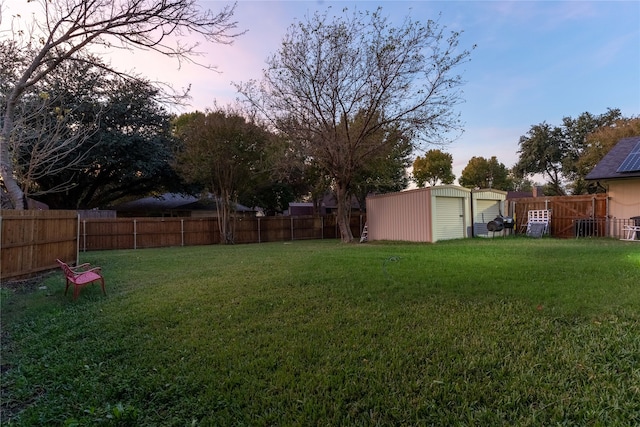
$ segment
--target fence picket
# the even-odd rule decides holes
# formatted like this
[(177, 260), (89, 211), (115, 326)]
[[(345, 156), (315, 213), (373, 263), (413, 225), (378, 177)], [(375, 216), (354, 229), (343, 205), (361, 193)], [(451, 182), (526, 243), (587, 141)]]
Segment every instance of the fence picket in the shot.
[(57, 268), (56, 258), (61, 258), (72, 265), (78, 261), (79, 227), (78, 215), (76, 211), (44, 211), (28, 210), (24, 211), (0, 210), (0, 279), (4, 280), (17, 277), (22, 277)]

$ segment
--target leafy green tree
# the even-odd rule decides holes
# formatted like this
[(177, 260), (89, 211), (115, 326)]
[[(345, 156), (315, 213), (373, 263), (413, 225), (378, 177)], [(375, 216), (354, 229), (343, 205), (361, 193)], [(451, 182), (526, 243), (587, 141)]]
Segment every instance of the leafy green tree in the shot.
[(304, 194), (303, 198), (310, 200), (313, 204), (315, 213), (320, 215), (321, 208), (321, 204), (327, 194), (332, 192), (332, 178), (327, 174), (325, 170), (312, 159), (307, 159), (303, 164), (303, 181), (308, 192)]
[(523, 176), (520, 176), (514, 173), (512, 168), (509, 172), (508, 178), (511, 182), (511, 186), (508, 190), (520, 191), (525, 192), (532, 192), (535, 184), (531, 179)]
[[(263, 183), (256, 186), (256, 193), (249, 196), (249, 199), (241, 199), (241, 203), (251, 206), (258, 206), (264, 209), (267, 215), (274, 215), (288, 209), (289, 203), (296, 200), (307, 199), (313, 194), (319, 179), (318, 172), (311, 159), (305, 158), (303, 153), (298, 150), (294, 150), (295, 146), (282, 135), (274, 134), (265, 154), (266, 167), (269, 171)], [(318, 192), (324, 195), (329, 187), (326, 183)]]
[(594, 115), (588, 112), (583, 113), (575, 119), (568, 117), (563, 118), (562, 127), (565, 139), (566, 152), (563, 161), (563, 174), (569, 182), (568, 186), (571, 190), (572, 194), (584, 194), (587, 190), (587, 184), (584, 177), (591, 171), (584, 168), (585, 164), (579, 161), (584, 154), (588, 146), (587, 136), (597, 130), (613, 127), (617, 121), (623, 119), (619, 109), (608, 109), (605, 113), (598, 115)]
[(555, 195), (564, 195), (565, 191), (562, 179), (562, 163), (565, 145), (562, 131), (559, 127), (554, 127), (546, 123), (532, 126), (527, 135), (520, 137), (520, 142), (519, 159), (514, 168), (518, 176), (525, 176), (538, 173), (543, 175), (549, 180), (549, 184)]
[(561, 126), (552, 126), (546, 123), (532, 126), (527, 135), (520, 137), (519, 159), (514, 169), (519, 177), (541, 173), (548, 180), (547, 191), (552, 195), (565, 195), (569, 189), (574, 194), (579, 194), (586, 191), (586, 186), (584, 178), (589, 171), (580, 160), (588, 146), (587, 135), (601, 128), (615, 126), (616, 121), (622, 118), (619, 109), (610, 109), (605, 113), (597, 116), (587, 112), (582, 114), (577, 118), (565, 117)]
[(482, 157), (472, 157), (463, 171), (459, 180), (460, 185), (469, 188), (493, 188), (506, 191), (513, 189), (513, 184), (509, 176), (509, 171), (504, 164), (498, 162), (496, 156), (492, 156), (489, 160)]
[(452, 165), (453, 159), (451, 155), (438, 149), (433, 149), (426, 152), (424, 157), (417, 156), (413, 164), (413, 177), (418, 187), (424, 187), (428, 184), (433, 187), (440, 182), (444, 184), (449, 184), (453, 183), (455, 176), (452, 171)]
[(218, 212), (220, 231), (224, 243), (234, 243), (234, 207), (238, 199), (254, 193), (257, 184), (265, 182), (268, 169), (265, 164), (264, 154), (272, 137), (263, 126), (249, 120), (236, 111), (219, 109), (215, 111), (188, 113), (177, 118), (175, 123), (177, 136), (181, 139), (181, 146), (176, 158), (176, 168), (186, 181), (199, 184), (217, 196), (219, 203)]
[(578, 161), (578, 168), (587, 171), (591, 171), (595, 166), (616, 144), (621, 139), (629, 137), (640, 136), (640, 116), (633, 118), (623, 118), (615, 121), (612, 126), (601, 127), (586, 136), (586, 146), (581, 155)]
[(446, 35), (436, 22), (430, 20), (425, 23), (408, 18), (398, 27), (392, 26), (379, 9), (374, 12), (356, 12), (351, 14), (345, 9), (343, 15), (316, 14), (291, 26), (285, 36), (279, 51), (268, 59), (263, 81), (236, 85), (239, 91), (285, 135), (296, 144), (307, 159), (311, 159), (330, 177), (337, 200), (337, 220), (343, 242), (354, 241), (349, 224), (349, 204), (354, 185), (360, 174), (378, 158), (389, 156), (395, 146), (394, 141), (385, 135), (385, 130), (395, 127), (400, 133), (411, 137), (412, 142), (443, 140), (445, 132), (461, 128), (454, 108), (460, 101), (462, 78), (453, 71), (468, 59), (469, 52), (458, 47), (459, 32)]
[(273, 182), (269, 180), (255, 187), (253, 192), (239, 195), (239, 202), (249, 206), (262, 208), (265, 215), (270, 216), (283, 213), (288, 207), (290, 202), (294, 202), (295, 198), (293, 187), (287, 183), (279, 182)]
[[(181, 190), (180, 180), (172, 168), (174, 142), (171, 125), (172, 116), (157, 102), (158, 90), (149, 83), (142, 80), (130, 80), (107, 74), (100, 68), (88, 63), (69, 63), (61, 66), (51, 74), (51, 85), (39, 85), (52, 100), (48, 110), (39, 114), (47, 118), (49, 111), (65, 111), (66, 139), (79, 134), (72, 150), (64, 156), (51, 156), (45, 164), (34, 159), (42, 150), (42, 141), (55, 141), (61, 139), (46, 133), (36, 138), (21, 137), (21, 148), (29, 158), (19, 164), (29, 165), (29, 174), (37, 176), (28, 187), (37, 198), (53, 208), (86, 209), (107, 206), (123, 198), (129, 198), (166, 190)], [(56, 79), (61, 73), (64, 78)]]
[[(366, 211), (366, 197), (373, 193), (385, 193), (404, 190), (409, 185), (409, 178), (406, 171), (410, 164), (410, 157), (413, 148), (409, 137), (405, 135), (395, 126), (390, 125), (370, 135), (370, 139), (378, 139), (378, 141), (373, 141), (372, 144), (386, 147), (378, 155), (371, 155), (369, 159), (359, 170), (355, 171), (350, 192), (357, 200), (361, 210)], [(349, 126), (352, 130), (359, 125), (357, 121), (360, 116), (357, 116), (355, 121)]]
[[(219, 14), (202, 11), (195, 0), (165, 0), (160, 2), (133, 0), (100, 1), (96, 0), (43, 0), (38, 2), (42, 8), (41, 13), (33, 15), (14, 13), (12, 26), (15, 30), (10, 43), (5, 43), (0, 46), (21, 54), (18, 61), (11, 61), (11, 71), (1, 73), (10, 79), (1, 83), (3, 94), (0, 123), (0, 176), (15, 209), (25, 209), (25, 193), (17, 179), (16, 168), (26, 168), (16, 162), (27, 160), (14, 150), (22, 150), (20, 141), (16, 141), (14, 125), (23, 119), (19, 116), (21, 99), (29, 93), (38, 95), (33, 91), (37, 84), (62, 65), (71, 62), (88, 63), (95, 58), (87, 53), (91, 47), (104, 46), (110, 48), (116, 45), (124, 49), (145, 49), (183, 61), (194, 62), (197, 43), (189, 44), (184, 42), (182, 36), (187, 32), (200, 35), (204, 40), (215, 43), (231, 43), (236, 34), (231, 33), (237, 24), (231, 20), (235, 5), (226, 6)], [(72, 146), (67, 138), (64, 150), (59, 150), (58, 154), (69, 154)], [(6, 17), (7, 9), (4, 4), (0, 11), (0, 20)], [(102, 64), (105, 70), (115, 72), (108, 64)], [(118, 73), (135, 81), (135, 76)], [(5, 58), (10, 55), (0, 54)]]
[[(280, 134), (275, 137), (275, 144), (271, 145), (273, 149), (270, 154), (272, 170), (271, 175), (272, 183), (286, 184), (291, 190), (293, 200), (299, 201), (303, 200), (313, 202), (315, 214), (320, 214), (320, 204), (326, 194), (330, 193), (332, 180), (320, 166), (312, 158), (308, 157), (299, 149), (299, 145), (293, 143), (285, 138)], [(259, 206), (266, 206), (263, 201)], [(289, 207), (287, 202), (287, 207), (283, 206), (283, 210)]]

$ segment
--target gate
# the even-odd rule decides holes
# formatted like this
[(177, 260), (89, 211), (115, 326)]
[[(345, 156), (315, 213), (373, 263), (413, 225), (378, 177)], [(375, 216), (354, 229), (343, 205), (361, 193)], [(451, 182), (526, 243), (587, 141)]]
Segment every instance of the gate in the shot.
[(580, 236), (608, 236), (608, 231), (606, 226), (608, 211), (607, 203), (609, 197), (605, 194), (597, 194), (593, 195), (562, 196), (527, 198), (514, 199), (508, 200), (508, 204), (511, 216), (515, 218), (515, 229), (517, 233), (525, 234), (529, 210), (551, 210), (550, 234), (554, 237), (569, 238)]

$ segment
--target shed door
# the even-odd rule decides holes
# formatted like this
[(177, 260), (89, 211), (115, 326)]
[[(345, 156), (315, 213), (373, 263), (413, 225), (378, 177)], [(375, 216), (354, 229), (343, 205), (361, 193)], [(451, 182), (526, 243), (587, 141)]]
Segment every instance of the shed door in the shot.
[(495, 200), (477, 200), (477, 212), (474, 213), (474, 231), (475, 235), (488, 235), (487, 227), (487, 223), (492, 220), (500, 214), (500, 202)]
[(436, 240), (456, 239), (465, 237), (464, 228), (464, 213), (463, 198), (451, 197), (435, 197), (436, 207), (436, 217), (434, 221), (435, 229), (434, 233)]

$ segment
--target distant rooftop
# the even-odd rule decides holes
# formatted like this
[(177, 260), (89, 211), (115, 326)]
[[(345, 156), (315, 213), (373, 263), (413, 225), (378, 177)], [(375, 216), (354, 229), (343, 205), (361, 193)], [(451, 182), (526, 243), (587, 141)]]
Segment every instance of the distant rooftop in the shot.
[[(147, 197), (123, 203), (112, 208), (117, 211), (140, 212), (146, 211), (193, 210), (217, 210), (216, 201), (214, 197), (210, 196), (203, 198), (199, 198), (195, 196), (175, 193), (166, 193), (159, 196)], [(236, 211), (241, 212), (251, 212), (255, 210), (243, 205), (236, 204)]]

